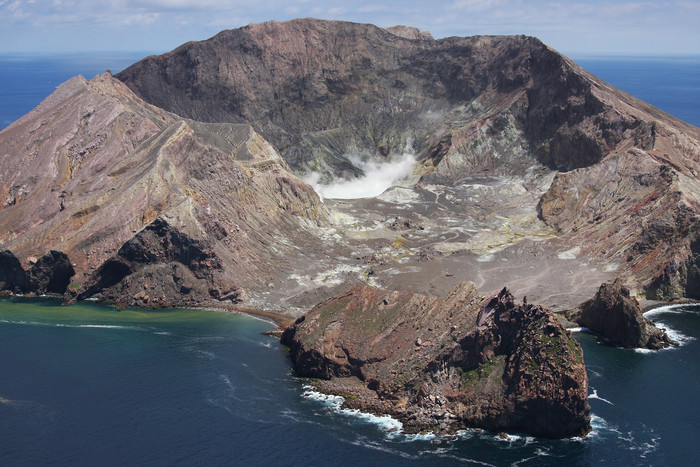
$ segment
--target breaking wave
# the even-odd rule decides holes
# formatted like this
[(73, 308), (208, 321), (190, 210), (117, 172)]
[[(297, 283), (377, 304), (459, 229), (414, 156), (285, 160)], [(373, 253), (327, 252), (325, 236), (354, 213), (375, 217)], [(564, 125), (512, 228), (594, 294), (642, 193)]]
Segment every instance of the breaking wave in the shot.
[(303, 397), (322, 403), (329, 408), (332, 412), (351, 417), (364, 422), (376, 425), (383, 431), (389, 434), (398, 434), (402, 432), (403, 428), (402, 423), (388, 415), (376, 415), (362, 412), (358, 409), (350, 409), (342, 408), (342, 405), (345, 400), (342, 396), (329, 395), (318, 392), (310, 385), (304, 385), (304, 390)]
[[(668, 305), (655, 308), (643, 313), (647, 319), (651, 319), (655, 318), (659, 315), (666, 314), (674, 314), (691, 313), (700, 311), (700, 304), (677, 304), (675, 305)], [(692, 308), (694, 310), (688, 310), (688, 308)]]
[[(689, 336), (673, 328), (664, 320), (656, 318), (665, 315), (674, 314), (697, 313), (700, 309), (700, 305), (696, 304), (680, 304), (676, 305), (669, 305), (655, 308), (644, 313), (644, 317), (654, 322), (657, 328), (664, 329), (669, 338), (679, 343), (680, 347), (688, 343), (695, 340), (695, 337)], [(634, 349), (640, 353), (649, 353), (654, 351), (646, 349)], [(672, 346), (661, 350), (668, 350), (676, 348)]]
[(92, 328), (115, 329), (143, 330), (141, 328), (132, 326), (113, 325), (95, 324), (70, 324), (46, 322), (30, 321), (18, 320), (20, 321), (1, 319), (0, 323), (15, 324), (33, 326), (63, 327), (72, 328)]

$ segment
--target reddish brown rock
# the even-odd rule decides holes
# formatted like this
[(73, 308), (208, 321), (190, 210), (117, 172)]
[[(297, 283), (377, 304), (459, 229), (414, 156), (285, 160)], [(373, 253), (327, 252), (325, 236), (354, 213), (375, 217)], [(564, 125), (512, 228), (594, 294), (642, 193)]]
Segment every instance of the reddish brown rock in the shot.
[(463, 283), (443, 299), (404, 292), (394, 292), (363, 286), (320, 304), (285, 330), (281, 341), (291, 348), (290, 354), (297, 374), (321, 379), (317, 387), (330, 393), (351, 395), (345, 405), (399, 417), (407, 431), (451, 431), (467, 427), (478, 427), (498, 431), (515, 431), (555, 438), (585, 435), (590, 429), (590, 411), (587, 400), (587, 380), (581, 347), (546, 308), (530, 305), (517, 305), (507, 290), (486, 299), (478, 295), (472, 283)]
[(582, 304), (577, 308), (568, 313), (567, 318), (600, 334), (615, 344), (630, 348), (645, 348), (658, 350), (678, 343), (669, 338), (664, 330), (657, 328), (643, 316), (641, 307), (635, 298), (630, 296), (629, 290), (622, 283), (621, 279), (617, 279), (612, 283), (602, 284), (594, 298)]

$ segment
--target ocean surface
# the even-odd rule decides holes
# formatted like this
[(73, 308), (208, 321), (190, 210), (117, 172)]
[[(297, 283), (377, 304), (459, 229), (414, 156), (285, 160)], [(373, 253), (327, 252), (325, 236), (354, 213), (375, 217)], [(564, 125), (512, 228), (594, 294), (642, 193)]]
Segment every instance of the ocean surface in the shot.
[[(700, 307), (666, 307), (649, 314), (683, 343), (680, 347), (657, 352), (630, 351), (600, 344), (594, 336), (579, 331), (575, 335), (583, 347), (590, 383), (590, 400), (594, 432), (583, 439), (552, 441), (514, 434), (504, 441), (494, 433), (466, 431), (456, 439), (402, 435), (395, 420), (339, 409), (340, 400), (311, 392), (308, 381), (292, 376), (289, 359), (277, 340), (261, 334), (275, 326), (246, 316), (196, 310), (120, 311), (90, 301), (63, 308), (54, 299), (0, 299), (0, 466), (73, 465), (407, 465), (638, 466), (649, 465), (696, 465), (700, 455), (700, 401)], [(601, 59), (585, 58), (576, 61), (599, 77), (695, 125), (700, 125), (700, 59)], [(136, 60), (138, 56), (58, 56), (0, 57), (0, 127), (4, 127), (34, 107), (61, 82), (78, 73), (89, 78), (110, 68), (114, 73)]]

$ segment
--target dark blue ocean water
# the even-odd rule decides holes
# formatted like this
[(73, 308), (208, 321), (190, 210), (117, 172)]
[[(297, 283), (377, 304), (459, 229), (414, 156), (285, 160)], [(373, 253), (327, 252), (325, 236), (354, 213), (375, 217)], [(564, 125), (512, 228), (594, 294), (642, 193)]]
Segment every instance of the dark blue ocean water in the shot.
[(108, 70), (115, 74), (148, 54), (142, 53), (113, 53), (109, 54), (34, 55), (0, 55), (0, 129), (4, 128), (32, 109), (54, 90), (58, 85), (76, 75), (82, 75), (88, 80)]
[[(336, 404), (307, 391), (307, 382), (292, 376), (286, 354), (275, 339), (260, 335), (273, 325), (246, 317), (215, 312), (176, 310), (152, 312), (130, 310), (119, 312), (90, 302), (64, 308), (49, 299), (0, 300), (0, 466), (9, 465), (381, 465), (695, 465), (700, 457), (700, 403), (695, 399), (700, 390), (700, 308), (675, 308), (653, 315), (685, 339), (682, 347), (648, 354), (600, 345), (592, 335), (576, 333), (584, 349), (589, 378), (594, 432), (583, 440), (546, 441), (518, 435), (504, 441), (490, 433), (466, 433), (458, 440), (412, 437), (389, 431), (396, 426), (391, 420), (344, 412)], [(698, 61), (659, 60), (579, 60), (580, 64), (602, 78), (693, 124), (700, 124)], [(90, 78), (110, 67), (114, 73), (138, 57), (81, 56), (77, 57), (0, 57), (0, 128), (25, 113), (64, 80), (78, 73)]]
[(515, 435), (504, 441), (494, 434), (466, 432), (458, 440), (442, 440), (427, 436), (409, 436), (390, 431), (397, 424), (386, 418), (367, 416), (339, 409), (335, 400), (308, 392), (308, 382), (291, 376), (288, 358), (276, 339), (260, 334), (274, 326), (248, 317), (215, 312), (186, 310), (149, 311), (129, 310), (120, 312), (89, 302), (65, 308), (48, 299), (19, 300), (2, 299), (0, 309), (0, 465), (409, 465), (692, 465), (700, 453), (696, 440), (700, 408), (695, 398), (700, 390), (699, 341), (689, 336), (700, 336), (700, 309), (676, 308), (654, 316), (688, 338), (680, 348), (648, 354), (598, 344), (592, 335), (576, 334), (583, 346), (589, 375), (594, 432), (585, 439), (550, 441)]

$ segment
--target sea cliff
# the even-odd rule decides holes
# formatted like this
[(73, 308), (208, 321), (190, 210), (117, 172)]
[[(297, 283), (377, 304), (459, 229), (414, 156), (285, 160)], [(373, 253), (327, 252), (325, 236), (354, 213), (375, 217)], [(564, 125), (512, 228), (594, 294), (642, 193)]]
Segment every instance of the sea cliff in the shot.
[(401, 420), (407, 432), (430, 430), (448, 433), (463, 428), (483, 428), (496, 431), (513, 431), (553, 438), (580, 436), (590, 432), (590, 410), (587, 400), (587, 377), (581, 348), (568, 331), (563, 328), (549, 310), (536, 304), (517, 304), (506, 288), (491, 297), (481, 297), (472, 283), (462, 283), (442, 298), (361, 286), (316, 306), (284, 331), (281, 341), (290, 348), (291, 359), (298, 375), (319, 379), (316, 385), (320, 390), (347, 396), (345, 405), (367, 411), (390, 414)]

